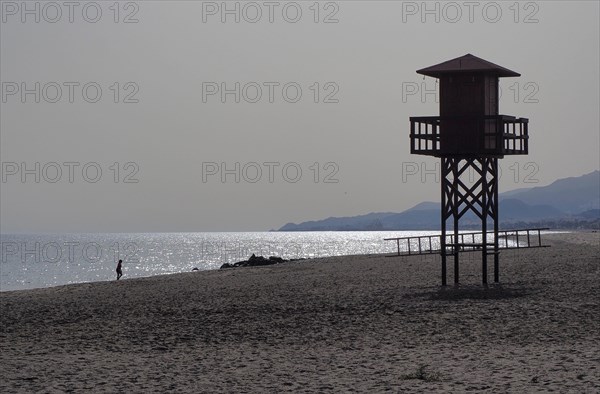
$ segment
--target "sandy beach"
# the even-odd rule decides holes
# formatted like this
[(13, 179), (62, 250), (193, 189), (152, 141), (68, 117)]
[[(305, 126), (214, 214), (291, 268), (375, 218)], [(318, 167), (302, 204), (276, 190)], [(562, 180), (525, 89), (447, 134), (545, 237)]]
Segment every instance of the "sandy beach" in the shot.
[[(461, 287), (440, 288), (440, 256), (397, 257), (349, 256), (290, 262), (273, 266), (197, 272), (137, 279), (115, 281), (0, 293), (1, 321), (0, 346), (0, 392), (236, 392), (514, 392), (600, 393), (600, 233), (580, 232), (544, 236), (550, 248), (501, 252), (501, 285), (485, 288), (480, 285), (480, 254), (465, 254), (461, 264)], [(447, 276), (452, 282), (452, 263)]]

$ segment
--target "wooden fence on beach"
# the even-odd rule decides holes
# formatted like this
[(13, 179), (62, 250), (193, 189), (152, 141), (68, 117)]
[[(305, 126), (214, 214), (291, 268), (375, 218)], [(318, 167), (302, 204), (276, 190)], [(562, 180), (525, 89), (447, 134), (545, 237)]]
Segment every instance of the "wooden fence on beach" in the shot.
[[(430, 254), (438, 254), (442, 253), (441, 246), (441, 235), (422, 235), (420, 236), (414, 236), (394, 238), (385, 238), (384, 241), (396, 241), (397, 245), (397, 254), (390, 255), (387, 257)], [(550, 246), (542, 244), (541, 232), (549, 229), (547, 228), (534, 228), (530, 229), (508, 230), (498, 231), (498, 249), (503, 250), (533, 248), (546, 247)], [(493, 237), (495, 232), (486, 232), (485, 241), (481, 232), (458, 233), (458, 244), (455, 240), (455, 234), (446, 234), (446, 254), (454, 254), (457, 249), (460, 252), (466, 252), (481, 251), (484, 243), (490, 248), (494, 249), (495, 243)]]

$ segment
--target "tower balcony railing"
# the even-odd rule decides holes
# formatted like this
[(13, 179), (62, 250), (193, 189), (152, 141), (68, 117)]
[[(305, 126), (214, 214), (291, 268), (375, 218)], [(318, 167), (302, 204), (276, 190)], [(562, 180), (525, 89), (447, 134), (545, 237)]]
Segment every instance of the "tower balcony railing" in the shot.
[(505, 115), (488, 115), (490, 116), (466, 117), (457, 117), (453, 116), (443, 117), (410, 117), (411, 127), (410, 131), (411, 153), (441, 157), (451, 156), (468, 157), (488, 156), (495, 157), (501, 157), (505, 155), (517, 155), (528, 154), (528, 119)]

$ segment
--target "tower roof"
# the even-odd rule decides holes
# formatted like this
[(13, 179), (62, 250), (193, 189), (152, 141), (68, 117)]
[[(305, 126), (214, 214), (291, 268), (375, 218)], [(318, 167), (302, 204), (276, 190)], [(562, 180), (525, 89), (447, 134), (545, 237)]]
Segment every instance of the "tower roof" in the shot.
[(470, 54), (466, 54), (466, 55), (450, 60), (425, 68), (416, 71), (420, 74), (437, 78), (445, 74), (468, 72), (480, 72), (488, 74), (493, 74), (499, 77), (518, 77), (520, 74)]

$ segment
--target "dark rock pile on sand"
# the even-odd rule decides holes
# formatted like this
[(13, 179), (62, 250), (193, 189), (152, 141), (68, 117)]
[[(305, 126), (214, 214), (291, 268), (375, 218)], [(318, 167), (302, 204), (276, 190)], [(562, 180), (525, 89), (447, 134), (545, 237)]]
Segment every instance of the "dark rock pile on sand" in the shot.
[(257, 256), (253, 253), (252, 256), (247, 260), (237, 262), (233, 264), (227, 263), (223, 264), (220, 269), (243, 267), (259, 266), (272, 265), (282, 263), (291, 260), (286, 260), (280, 257), (272, 256), (266, 258), (262, 256)]

